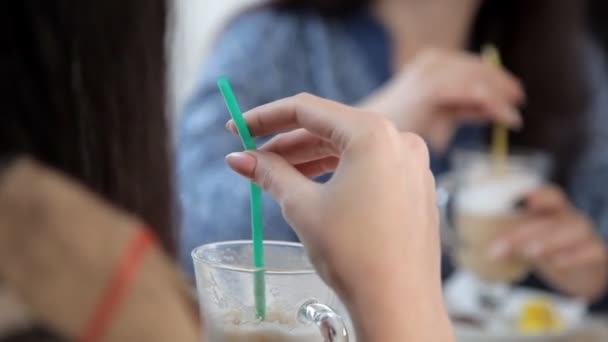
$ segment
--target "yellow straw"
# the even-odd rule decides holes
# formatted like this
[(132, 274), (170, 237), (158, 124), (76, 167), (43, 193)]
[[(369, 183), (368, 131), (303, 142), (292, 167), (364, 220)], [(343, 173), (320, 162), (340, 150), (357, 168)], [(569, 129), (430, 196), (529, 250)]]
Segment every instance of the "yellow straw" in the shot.
[[(497, 170), (504, 170), (504, 168), (508, 154), (508, 129), (504, 125), (496, 124), (493, 126), (492, 135), (491, 150), (492, 156), (495, 161)], [(499, 51), (493, 44), (486, 44), (482, 50), (482, 57), (484, 61), (500, 67), (502, 65)]]

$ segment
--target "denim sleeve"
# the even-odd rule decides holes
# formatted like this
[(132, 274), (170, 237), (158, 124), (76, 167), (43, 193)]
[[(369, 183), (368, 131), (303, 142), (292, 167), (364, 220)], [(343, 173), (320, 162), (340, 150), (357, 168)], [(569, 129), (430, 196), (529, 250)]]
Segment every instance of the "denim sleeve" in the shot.
[[(578, 161), (570, 180), (567, 192), (573, 204), (576, 208), (590, 217), (598, 233), (603, 237), (604, 241), (608, 244), (608, 193), (605, 181), (608, 177), (608, 126), (608, 70), (605, 65), (605, 57), (590, 39), (586, 38), (581, 40), (586, 59), (586, 75), (590, 78), (592, 87), (591, 99), (585, 114), (587, 129), (587, 136), (580, 139), (586, 139), (586, 146), (579, 157)], [(526, 286), (544, 289), (555, 292), (559, 291), (533, 274), (520, 284)], [(608, 312), (608, 292), (604, 297), (594, 303), (590, 303), (590, 310), (595, 312), (600, 311)]]
[[(593, 100), (589, 109), (588, 122), (588, 145), (581, 157), (576, 169), (569, 192), (576, 207), (591, 218), (599, 234), (603, 237), (604, 241), (608, 244), (608, 188), (605, 183), (608, 178), (608, 70), (606, 66), (606, 57), (593, 43), (589, 42), (587, 51), (589, 55), (588, 65), (593, 83), (592, 96)], [(608, 292), (604, 297), (591, 305), (591, 311), (608, 312)]]
[(590, 42), (587, 46), (589, 75), (592, 80), (591, 96), (592, 100), (587, 113), (587, 145), (580, 157), (573, 174), (568, 192), (575, 206), (590, 217), (593, 221), (599, 234), (608, 242), (608, 193), (605, 182), (608, 176), (608, 77), (604, 55)]
[[(230, 80), (243, 111), (280, 97), (291, 89), (280, 89), (281, 72), (274, 61), (273, 48), (283, 46), (281, 40), (288, 39), (288, 30), (279, 29), (280, 21), (267, 14), (263, 13), (247, 16), (228, 28), (219, 38), (218, 43), (197, 84), (194, 93), (182, 112), (178, 126), (177, 161), (178, 188), (181, 207), (181, 254), (182, 264), (188, 271), (192, 272), (191, 250), (201, 244), (225, 240), (250, 239), (249, 183), (228, 169), (224, 161), (225, 154), (243, 149), (239, 140), (224, 128), (229, 115), (215, 82), (221, 76), (227, 76)], [(264, 225), (265, 239), (296, 241), (296, 236), (284, 220), (279, 207), (268, 195), (264, 193)]]

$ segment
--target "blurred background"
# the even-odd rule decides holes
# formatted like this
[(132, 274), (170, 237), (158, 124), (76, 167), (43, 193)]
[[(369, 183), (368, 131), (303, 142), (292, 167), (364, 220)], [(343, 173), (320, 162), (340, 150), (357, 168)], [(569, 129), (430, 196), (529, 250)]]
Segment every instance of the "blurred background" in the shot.
[[(174, 113), (179, 113), (179, 109), (183, 106), (192, 90), (198, 73), (212, 44), (214, 36), (220, 32), (222, 27), (230, 18), (249, 6), (261, 3), (263, 0), (234, 0), (212, 1), (186, 0), (175, 0), (176, 18), (176, 32), (174, 39), (172, 78), (173, 84), (173, 103)], [(608, 32), (606, 23), (601, 14), (606, 12), (608, 5), (604, 0), (592, 0), (590, 4), (589, 14), (593, 31), (605, 49), (608, 41)]]
[[(176, 30), (173, 43), (172, 92), (173, 111), (180, 124), (178, 128), (178, 170), (184, 215), (183, 250), (182, 263), (189, 264), (189, 249), (202, 242), (247, 238), (246, 220), (232, 219), (219, 222), (216, 218), (228, 204), (247, 210), (245, 183), (225, 171), (221, 155), (238, 148), (238, 143), (218, 132), (224, 123), (223, 104), (216, 92), (214, 79), (227, 74), (232, 79), (243, 109), (303, 91), (355, 105), (367, 105), (375, 111), (388, 113), (402, 109), (372, 101), (390, 78), (391, 86), (403, 80), (398, 66), (386, 64), (387, 60), (411, 62), (410, 56), (391, 56), (381, 28), (361, 11), (327, 10), (344, 1), (275, 1), (283, 6), (281, 10), (271, 9), (272, 5), (256, 6), (261, 0), (199, 1), (178, 0), (176, 8)], [(593, 248), (600, 245), (605, 255), (605, 240), (608, 236), (608, 200), (598, 191), (598, 179), (608, 176), (608, 155), (603, 151), (608, 137), (608, 77), (606, 66), (608, 5), (606, 1), (592, 0), (580, 18), (575, 1), (539, 2), (535, 4), (520, 2), (513, 8), (501, 1), (486, 1), (480, 14), (465, 50), (479, 56), (488, 40), (501, 46), (506, 67), (521, 80), (529, 102), (513, 100), (515, 108), (522, 108), (525, 130), (514, 134), (514, 144), (547, 150), (555, 160), (552, 176), (538, 176), (556, 184), (570, 202), (593, 220)], [(479, 280), (475, 274), (454, 270), (455, 263), (492, 276), (494, 266), (487, 260), (454, 261), (446, 255), (444, 274), (446, 297), (454, 319), (461, 324), (458, 330), (462, 341), (520, 341), (514, 335), (489, 337), (484, 325), (481, 335), (475, 330), (482, 323), (478, 316), (521, 317), (515, 324), (522, 330), (542, 329), (546, 341), (560, 340), (564, 326), (576, 326), (590, 309), (600, 318), (608, 307), (608, 297), (589, 295), (571, 279), (578, 273), (552, 277), (535, 273), (520, 283), (522, 276), (507, 276), (503, 281), (524, 286), (516, 290)], [(277, 206), (267, 199), (265, 216), (268, 236), (280, 240), (295, 240), (282, 220)], [(454, 135), (452, 144), (467, 147), (470, 141), (489, 142), (487, 127), (469, 127), (466, 122)], [(448, 161), (441, 153), (452, 154), (452, 146), (434, 146), (431, 137), (432, 169), (439, 180), (449, 170)], [(443, 21), (432, 24), (418, 23), (441, 32)], [(386, 96), (395, 99), (408, 92), (400, 89)], [(319, 17), (304, 10), (308, 5), (323, 14)], [(484, 259), (486, 255), (474, 254), (472, 259)], [(550, 337), (553, 327), (561, 333)], [(585, 29), (579, 31), (578, 24), (584, 21)], [(530, 271), (526, 265), (522, 274), (527, 276)]]
[(173, 111), (176, 115), (187, 100), (208, 50), (211, 46), (215, 35), (219, 32), (228, 19), (247, 7), (260, 2), (260, 0), (233, 0), (211, 1), (189, 0), (175, 0), (175, 7), (176, 30), (174, 38), (172, 77), (173, 101)]

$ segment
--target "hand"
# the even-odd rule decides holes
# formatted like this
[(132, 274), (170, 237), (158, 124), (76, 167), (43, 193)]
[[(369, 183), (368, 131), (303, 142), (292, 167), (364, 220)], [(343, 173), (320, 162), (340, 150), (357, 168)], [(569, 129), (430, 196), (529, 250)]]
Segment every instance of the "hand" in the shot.
[(518, 228), (500, 239), (494, 246), (495, 256), (502, 257), (518, 256), (530, 260), (550, 285), (570, 295), (583, 298), (592, 301), (597, 299), (606, 292), (608, 285), (608, 252), (606, 244), (595, 231), (592, 222), (570, 205), (564, 193), (558, 188), (554, 186), (548, 186), (538, 190), (525, 198), (526, 218)]
[[(434, 181), (429, 168), (428, 152), (423, 141), (413, 134), (401, 133), (384, 118), (309, 95), (300, 95), (256, 108), (244, 115), (253, 135), (259, 136), (289, 131), (278, 135), (257, 151), (228, 155), (227, 162), (237, 172), (255, 181), (278, 201), (287, 220), (299, 236), (319, 274), (343, 299), (356, 324), (359, 338), (364, 341), (413, 340), (451, 340), (450, 325), (443, 305), (440, 281), (440, 260), (437, 213), (435, 205)], [(314, 183), (307, 177), (335, 170), (333, 178), (325, 184)], [(229, 122), (228, 126), (234, 133), (234, 125)]]
[(446, 148), (459, 124), (465, 121), (495, 122), (517, 129), (522, 123), (517, 108), (524, 100), (524, 93), (518, 80), (505, 70), (485, 62), (478, 56), (467, 53), (435, 49), (427, 49), (418, 54), (411, 62), (384, 87), (363, 102), (362, 108), (376, 112), (383, 113), (402, 130), (415, 132), (427, 139), (432, 148), (442, 151)]

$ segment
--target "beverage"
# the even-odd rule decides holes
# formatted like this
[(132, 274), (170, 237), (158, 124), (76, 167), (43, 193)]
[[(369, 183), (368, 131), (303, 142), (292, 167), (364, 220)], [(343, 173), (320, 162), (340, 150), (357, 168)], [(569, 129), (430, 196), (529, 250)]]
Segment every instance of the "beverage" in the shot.
[(222, 330), (223, 337), (222, 342), (323, 342), (324, 340), (318, 328), (312, 324), (303, 324), (296, 322), (295, 317), (291, 318), (284, 311), (273, 310), (268, 312), (264, 322), (247, 322), (242, 320), (243, 315), (241, 311), (235, 311), (225, 315)]
[(343, 306), (336, 295), (321, 279), (313, 268), (301, 244), (276, 241), (264, 241), (264, 254), (266, 266), (263, 273), (265, 284), (264, 290), (265, 316), (261, 322), (258, 316), (257, 304), (258, 294), (254, 285), (259, 278), (260, 270), (253, 267), (252, 252), (253, 246), (251, 241), (228, 241), (200, 246), (192, 252), (195, 269), (197, 287), (202, 310), (206, 319), (216, 324), (209, 324), (212, 335), (211, 341), (240, 342), (273, 341), (298, 342), (321, 342), (327, 339), (336, 342), (348, 342), (348, 330), (351, 326)]
[(455, 224), (458, 243), (455, 249), (455, 258), (459, 265), (473, 272), (483, 280), (495, 282), (516, 281), (524, 277), (528, 272), (528, 266), (524, 260), (514, 258), (506, 260), (491, 260), (488, 256), (489, 245), (497, 238), (517, 226), (522, 218), (516, 207), (517, 202), (522, 199), (524, 195), (538, 187), (543, 182), (539, 175), (523, 171), (513, 171), (502, 174), (491, 172), (475, 175), (475, 180), (464, 184), (461, 189), (457, 192), (455, 200)]
[(277, 324), (263, 322), (256, 325), (246, 325), (224, 326), (224, 335), (223, 342), (323, 342), (324, 340), (316, 327), (309, 327), (305, 329), (301, 329), (289, 330), (285, 327)]

